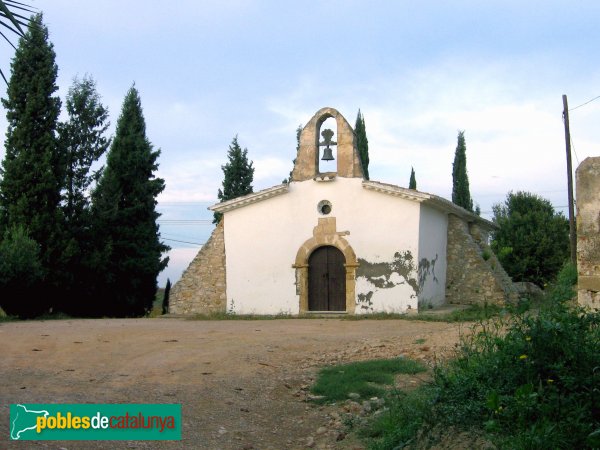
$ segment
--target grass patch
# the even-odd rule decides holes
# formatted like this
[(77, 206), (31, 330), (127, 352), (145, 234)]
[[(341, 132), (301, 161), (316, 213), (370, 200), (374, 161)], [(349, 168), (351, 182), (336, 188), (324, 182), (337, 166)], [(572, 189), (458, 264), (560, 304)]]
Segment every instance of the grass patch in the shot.
[(417, 320), (432, 321), (448, 322), (452, 323), (457, 322), (473, 322), (484, 321), (500, 315), (506, 312), (504, 308), (498, 305), (492, 305), (484, 304), (483, 306), (477, 305), (472, 305), (464, 309), (458, 309), (449, 313), (436, 315), (426, 311), (416, 317)]
[[(304, 314), (300, 315), (282, 314), (267, 315), (245, 314), (236, 314), (224, 311), (207, 314), (198, 314), (186, 317), (187, 320), (266, 320), (289, 319), (326, 319), (353, 321), (370, 320), (412, 320), (442, 322), (455, 322), (478, 321), (489, 319), (505, 312), (504, 308), (494, 305), (472, 305), (465, 309), (457, 310), (447, 313), (441, 313), (435, 314), (428, 310), (424, 313), (414, 314), (386, 313), (378, 313), (360, 314), (324, 316), (319, 314)], [(157, 304), (154, 309), (158, 308)]]
[[(243, 321), (248, 320), (270, 320), (287, 319), (312, 318), (309, 316), (308, 317), (302, 316), (293, 316), (289, 314), (267, 315), (241, 314), (235, 314), (224, 312), (217, 312), (209, 314), (197, 314), (184, 318), (187, 320), (199, 320), (203, 321), (214, 320), (239, 320)], [(317, 317), (311, 317), (316, 319)]]
[(339, 319), (351, 321), (370, 320), (405, 320), (419, 317), (415, 314), (409, 315), (410, 314), (390, 313), (379, 312), (375, 313), (359, 314), (354, 314), (342, 316)]
[(0, 323), (4, 322), (8, 322), (17, 321), (18, 319), (17, 317), (13, 316), (0, 316)]
[(50, 312), (42, 314), (33, 318), (27, 320), (45, 321), (48, 320), (69, 320), (74, 319), (74, 317), (62, 312), (58, 311), (59, 312)]
[(434, 391), (427, 386), (422, 386), (407, 393), (398, 391), (390, 395), (386, 403), (388, 410), (371, 419), (367, 426), (358, 430), (358, 435), (368, 442), (370, 450), (383, 450), (399, 448), (403, 448), (415, 440), (418, 433), (422, 428), (427, 414), (434, 397)]
[(425, 371), (426, 367), (420, 363), (406, 358), (397, 358), (393, 359), (364, 361), (327, 367), (320, 370), (316, 381), (311, 390), (313, 394), (324, 397), (319, 402), (332, 402), (348, 399), (350, 393), (358, 394), (359, 398), (366, 399), (376, 396), (382, 397), (386, 390), (385, 386), (393, 385), (396, 374), (413, 374)]
[(415, 321), (442, 322), (454, 323), (455, 322), (466, 322), (470, 321), (475, 322), (489, 319), (504, 313), (505, 309), (497, 305), (486, 305), (481, 306), (479, 305), (472, 305), (467, 308), (459, 309), (446, 313), (437, 313), (433, 310), (424, 309), (423, 311), (416, 314), (378, 313), (361, 314), (345, 316), (341, 319), (354, 321), (359, 320), (404, 320)]

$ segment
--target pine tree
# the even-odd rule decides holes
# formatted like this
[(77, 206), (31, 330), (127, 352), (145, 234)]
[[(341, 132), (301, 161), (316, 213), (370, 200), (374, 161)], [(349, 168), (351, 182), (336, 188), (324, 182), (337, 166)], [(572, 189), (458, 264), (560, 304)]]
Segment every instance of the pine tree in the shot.
[[(247, 154), (247, 149), (242, 150), (238, 142), (237, 136), (235, 136), (228, 150), (228, 162), (221, 167), (224, 174), (224, 178), (222, 184), (223, 189), (218, 189), (218, 199), (222, 202), (252, 193), (253, 189), (252, 185), (254, 172), (253, 161), (248, 161)], [(215, 212), (213, 223), (217, 223), (221, 220), (222, 214)]]
[(61, 309), (72, 314), (82, 313), (81, 299), (88, 296), (87, 290), (91, 284), (89, 279), (94, 277), (95, 270), (88, 256), (92, 253), (91, 220), (89, 190), (98, 177), (98, 173), (91, 170), (92, 164), (98, 160), (107, 150), (111, 140), (104, 136), (108, 127), (108, 111), (101, 103), (93, 78), (85, 77), (80, 80), (75, 78), (65, 101), (69, 120), (59, 125), (59, 144), (62, 149), (64, 177), (63, 181), (62, 204), (64, 219), (64, 243), (63, 254), (64, 268), (62, 272), (63, 302)]
[(409, 189), (411, 189), (416, 190), (417, 188), (415, 173), (414, 168), (411, 167), (411, 173), (409, 183)]
[(103, 284), (96, 290), (100, 295), (94, 306), (96, 314), (115, 316), (139, 316), (151, 310), (157, 287), (157, 276), (166, 266), (168, 259), (161, 256), (170, 248), (161, 243), (157, 220), (160, 214), (156, 212), (156, 196), (165, 189), (164, 180), (155, 177), (154, 173), (158, 167), (157, 161), (160, 151), (154, 151), (146, 135), (146, 126), (139, 95), (135, 87), (131, 87), (125, 98), (117, 125), (116, 134), (108, 154), (106, 167), (92, 196), (92, 209), (96, 241), (96, 267), (104, 273)]
[(452, 202), (470, 211), (473, 212), (473, 202), (470, 194), (466, 163), (466, 146), (464, 134), (464, 131), (459, 131), (458, 135), (457, 144), (453, 166), (453, 179)]
[[(61, 219), (59, 207), (61, 183), (61, 159), (57, 145), (56, 131), (61, 102), (54, 94), (58, 89), (56, 85), (57, 68), (53, 46), (49, 41), (48, 30), (44, 24), (42, 14), (31, 17), (30, 25), (24, 37), (19, 40), (19, 44), (11, 64), (11, 76), (7, 90), (7, 97), (2, 103), (7, 112), (8, 127), (5, 143), (6, 153), (0, 169), (0, 228), (24, 227), (28, 236), (40, 246), (40, 260), (50, 284), (54, 284), (53, 277), (61, 251), (60, 227)], [(41, 302), (50, 297), (47, 290), (46, 295), (38, 296), (36, 302)], [(39, 304), (33, 309), (41, 309)]]
[(364, 117), (359, 109), (355, 125), (355, 131), (357, 142), (357, 147), (359, 154), (361, 162), (364, 178), (369, 181), (369, 172), (368, 168), (369, 164), (369, 158), (368, 141), (366, 133), (366, 127)]

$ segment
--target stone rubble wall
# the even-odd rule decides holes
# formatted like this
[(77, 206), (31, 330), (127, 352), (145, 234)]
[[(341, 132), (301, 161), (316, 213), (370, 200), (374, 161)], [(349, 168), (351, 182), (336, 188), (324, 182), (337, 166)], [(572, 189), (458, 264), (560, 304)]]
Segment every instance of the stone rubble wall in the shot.
[(505, 271), (487, 243), (485, 233), (475, 224), (470, 224), (451, 213), (448, 218), (447, 262), (446, 285), (446, 303), (463, 304), (496, 304), (500, 305), (517, 300), (518, 295), (511, 279)]
[(578, 278), (578, 303), (583, 306), (589, 307), (593, 309), (600, 309), (600, 157), (585, 158), (576, 171), (577, 225), (577, 256)]
[(226, 311), (226, 293), (224, 225), (224, 217), (210, 235), (210, 237), (184, 272), (181, 278), (173, 287), (170, 294), (170, 300), (169, 313), (176, 314), (208, 314)]

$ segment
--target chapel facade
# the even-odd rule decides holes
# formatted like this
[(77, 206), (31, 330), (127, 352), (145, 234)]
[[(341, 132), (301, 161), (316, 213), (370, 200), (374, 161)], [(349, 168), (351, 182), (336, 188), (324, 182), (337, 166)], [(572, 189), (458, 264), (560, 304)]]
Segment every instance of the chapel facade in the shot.
[(438, 196), (364, 178), (353, 129), (342, 115), (334, 108), (323, 108), (316, 113), (301, 132), (298, 151), (290, 181), (258, 192), (211, 206), (210, 210), (224, 214), (222, 220), (172, 290), (169, 311), (174, 314), (208, 314), (218, 312), (237, 314), (365, 314), (377, 312), (408, 313), (446, 303), (503, 303), (516, 297), (512, 282), (488, 246), (488, 233), (494, 229), (494, 224)]

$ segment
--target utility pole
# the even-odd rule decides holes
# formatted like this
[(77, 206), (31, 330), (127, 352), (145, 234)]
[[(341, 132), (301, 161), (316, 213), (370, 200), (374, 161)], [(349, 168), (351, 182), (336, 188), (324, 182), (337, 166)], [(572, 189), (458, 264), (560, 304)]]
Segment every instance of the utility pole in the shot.
[(573, 187), (571, 153), (571, 143), (569, 122), (567, 95), (562, 95), (563, 105), (563, 118), (565, 130), (566, 151), (567, 163), (568, 200), (569, 216), (570, 242), (570, 246), (571, 260), (573, 264), (577, 265), (576, 256), (577, 247), (574, 210)]

